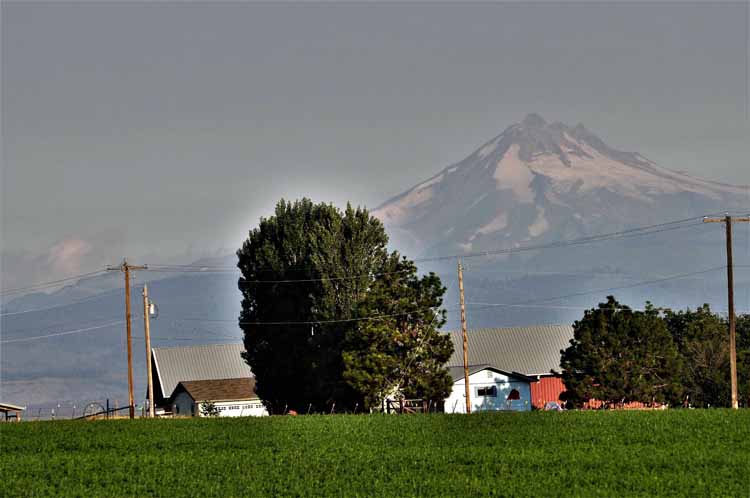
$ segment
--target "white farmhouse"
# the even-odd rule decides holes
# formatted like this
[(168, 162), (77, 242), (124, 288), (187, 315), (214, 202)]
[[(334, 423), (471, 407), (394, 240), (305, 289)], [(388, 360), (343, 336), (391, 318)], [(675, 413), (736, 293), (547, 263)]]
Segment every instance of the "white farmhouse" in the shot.
[(196, 416), (204, 416), (202, 405), (206, 402), (211, 403), (216, 407), (219, 417), (262, 416), (269, 415), (261, 401), (255, 393), (255, 383), (253, 378), (186, 381), (179, 382), (170, 399), (173, 416), (179, 417)]
[[(536, 381), (521, 374), (505, 372), (489, 365), (477, 365), (469, 367), (469, 381), (471, 412), (508, 410), (515, 411), (528, 411), (532, 409), (531, 390), (531, 382)], [(450, 371), (453, 382), (452, 392), (445, 401), (444, 409), (446, 413), (466, 413), (465, 377), (463, 367), (450, 367)]]

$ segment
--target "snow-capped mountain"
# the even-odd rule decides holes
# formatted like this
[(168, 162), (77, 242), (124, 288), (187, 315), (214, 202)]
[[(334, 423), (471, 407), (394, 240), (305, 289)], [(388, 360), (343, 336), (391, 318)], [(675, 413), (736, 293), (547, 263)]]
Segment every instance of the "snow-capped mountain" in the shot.
[(529, 114), (522, 122), (512, 125), (463, 160), (379, 206), (372, 214), (383, 221), (399, 244), (412, 247), (412, 255), (450, 254), (512, 247), (524, 244), (567, 239), (615, 231), (619, 229), (706, 214), (749, 209), (747, 188), (711, 182), (658, 166), (651, 160), (635, 152), (624, 152), (611, 147), (581, 124), (573, 127), (558, 122), (548, 123), (538, 114)]

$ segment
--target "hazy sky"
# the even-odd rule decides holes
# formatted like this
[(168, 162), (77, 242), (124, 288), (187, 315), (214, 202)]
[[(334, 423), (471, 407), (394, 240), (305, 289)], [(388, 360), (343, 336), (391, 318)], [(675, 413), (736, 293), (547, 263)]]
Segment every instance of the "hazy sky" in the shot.
[(119, 3), (2, 3), (2, 215), (3, 287), (9, 287), (93, 269), (126, 255), (148, 263), (188, 259), (223, 248), (235, 248), (260, 215), (269, 213), (278, 198), (307, 195), (319, 200), (374, 206), (472, 152), (479, 145), (531, 111), (572, 124), (582, 122), (615, 147), (639, 151), (661, 165), (715, 180), (746, 184), (750, 182), (748, 104), (748, 4), (685, 3), (384, 4)]

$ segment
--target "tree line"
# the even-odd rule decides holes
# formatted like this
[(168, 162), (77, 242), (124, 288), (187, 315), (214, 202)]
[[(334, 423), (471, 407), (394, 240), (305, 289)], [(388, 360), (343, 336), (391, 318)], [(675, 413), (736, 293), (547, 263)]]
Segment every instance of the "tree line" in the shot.
[[(305, 200), (278, 202), (273, 216), (262, 218), (237, 252), (242, 306), (238, 322), (244, 333), (245, 359), (255, 375), (257, 393), (271, 413), (317, 411), (363, 411), (378, 407), (386, 397), (426, 400), (439, 406), (451, 392), (452, 381), (445, 365), (454, 350), (449, 335), (439, 332), (447, 319), (442, 300), (446, 290), (435, 273), (419, 276), (414, 262), (387, 248), (388, 238), (382, 223), (362, 208), (340, 210), (332, 205)], [(563, 394), (568, 405), (577, 408), (593, 398), (609, 405), (625, 402), (684, 404), (699, 407), (730, 406), (728, 326), (725, 319), (704, 306), (695, 310), (674, 311), (647, 304), (644, 310), (634, 310), (609, 297), (606, 302), (586, 312), (574, 325), (574, 337), (569, 348), (561, 352), (561, 375), (567, 390)], [(750, 316), (741, 316), (737, 323), (737, 351), (740, 398), (747, 405), (750, 392)]]
[[(666, 403), (672, 406), (717, 407), (731, 407), (728, 324), (726, 318), (714, 313), (707, 304), (694, 310), (675, 311), (656, 307), (647, 302), (644, 310), (633, 310), (610, 296), (595, 309), (586, 311), (583, 318), (574, 324), (574, 336), (569, 347), (561, 352), (562, 378), (567, 390), (563, 395), (571, 406), (580, 407), (588, 400), (596, 399), (608, 406), (624, 402)], [(738, 316), (736, 339), (739, 401), (747, 406), (750, 401), (750, 315)]]

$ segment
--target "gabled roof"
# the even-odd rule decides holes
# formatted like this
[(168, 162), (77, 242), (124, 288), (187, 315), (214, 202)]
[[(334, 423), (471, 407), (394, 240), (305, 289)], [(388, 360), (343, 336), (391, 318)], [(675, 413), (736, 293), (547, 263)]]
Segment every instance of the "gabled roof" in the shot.
[(251, 400), (259, 398), (255, 392), (255, 380), (252, 378), (235, 378), (233, 379), (222, 379), (208, 380), (186, 381), (180, 382), (174, 391), (170, 400), (173, 401), (175, 396), (182, 391), (187, 392), (196, 402), (207, 401), (217, 402), (222, 401), (230, 401)]
[(4, 412), (9, 411), (23, 411), (27, 408), (16, 405), (13, 404), (0, 402), (0, 411)]
[[(469, 350), (469, 363), (473, 365), (490, 365), (504, 372), (516, 372), (526, 376), (549, 375), (552, 370), (561, 371), (560, 364), (561, 350), (568, 348), (574, 332), (571, 325), (543, 325), (539, 326), (483, 329), (475, 329), (467, 331)], [(463, 366), (463, 348), (461, 331), (451, 331), (450, 335), (454, 346), (454, 352), (448, 363), (448, 367)]]
[(242, 343), (207, 345), (185, 347), (159, 348), (153, 348), (152, 353), (163, 398), (169, 398), (179, 382), (186, 381), (247, 378), (253, 377), (250, 368), (241, 357), (244, 347)]
[[(534, 380), (520, 373), (501, 370), (491, 365), (482, 364), (480, 365), (469, 365), (469, 376), (473, 375), (484, 370), (490, 370), (511, 377), (526, 381), (530, 381)], [(463, 366), (450, 366), (449, 371), (450, 375), (454, 383), (465, 378)]]

